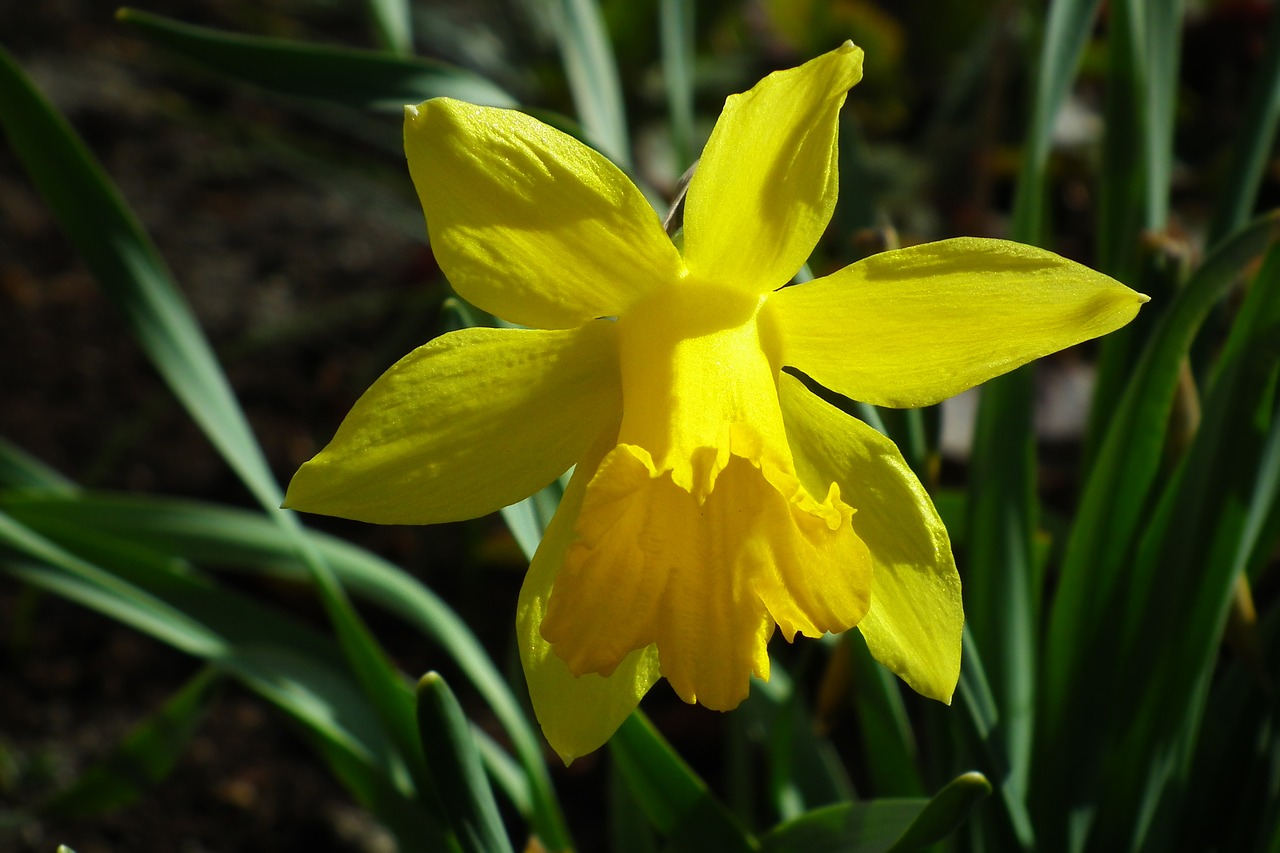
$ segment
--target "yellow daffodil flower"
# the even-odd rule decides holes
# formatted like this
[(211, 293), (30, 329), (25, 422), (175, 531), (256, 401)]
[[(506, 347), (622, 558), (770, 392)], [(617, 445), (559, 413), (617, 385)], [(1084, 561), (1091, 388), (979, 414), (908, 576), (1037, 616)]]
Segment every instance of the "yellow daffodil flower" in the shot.
[(811, 393), (787, 366), (850, 398), (893, 407), (927, 406), (1042, 355), (1114, 330), (1134, 317), (1144, 297), (1094, 271), (1037, 248), (990, 239), (956, 239), (878, 254), (811, 283), (787, 287), (826, 229), (836, 201), (837, 114), (862, 71), (862, 50), (849, 43), (798, 68), (776, 73), (726, 103), (688, 188), (681, 252), (635, 185), (602, 155), (525, 114), (439, 98), (406, 109), (405, 147), (437, 260), (458, 294), (485, 311), (530, 329), (469, 329), (440, 336), (399, 361), (360, 398), (328, 447), (298, 470), (286, 506), (378, 523), (427, 524), (477, 517), (522, 499), (577, 466), (527, 574), (517, 607), (520, 649), (536, 714), (549, 741), (566, 762), (603, 744), (660, 676), (687, 702), (727, 711), (747, 696), (750, 676), (769, 677), (767, 644), (776, 626), (787, 639), (860, 628), (874, 656), (925, 696), (949, 702), (959, 675), (962, 617), (960, 584), (946, 531), (926, 493), (889, 440)]

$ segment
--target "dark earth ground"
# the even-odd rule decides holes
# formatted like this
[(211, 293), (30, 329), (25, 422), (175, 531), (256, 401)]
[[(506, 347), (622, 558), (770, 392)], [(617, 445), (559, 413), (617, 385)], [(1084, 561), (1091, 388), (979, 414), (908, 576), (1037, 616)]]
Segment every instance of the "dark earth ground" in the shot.
[[(0, 40), (83, 135), (151, 233), (217, 349), (281, 483), (327, 439), (358, 393), (391, 362), (434, 334), (441, 292), (429, 286), (435, 272), (396, 146), (397, 122), (371, 119), (353, 135), (335, 119), (184, 69), (113, 21), (115, 3), (98, 0), (0, 1)], [(92, 612), (47, 595), (35, 595), (0, 579), (0, 851), (51, 851), (62, 842), (82, 853), (130, 851), (387, 850), (390, 840), (352, 802), (277, 712), (234, 684), (225, 685), (187, 753), (166, 782), (137, 803), (109, 815), (79, 820), (8, 819), (76, 779), (198, 669), (194, 660)], [(170, 396), (72, 251), (7, 147), (0, 147), (0, 434), (84, 485), (250, 505), (241, 486)], [(314, 524), (357, 541), (415, 573), (463, 613), (500, 663), (509, 662), (512, 611), (523, 563), (501, 526), (491, 520), (442, 529), (381, 528), (317, 519)], [(359, 44), (358, 3), (156, 1), (146, 9), (194, 23)], [(1206, 110), (1231, 110), (1241, 67), (1264, 27), (1246, 20), (1184, 52), (1213, 73), (1197, 77), (1204, 128), (1232, 126)], [(646, 705), (662, 729), (714, 784), (722, 779), (720, 716), (682, 708), (661, 686)], [(558, 776), (557, 783), (582, 850), (603, 845), (603, 761), (591, 756)], [(447, 667), (414, 633), (368, 613), (381, 638), (407, 673)], [(322, 626), (324, 622), (308, 592), (237, 581), (254, 594)], [(323, 163), (336, 154), (360, 165), (358, 180), (332, 180)], [(372, 203), (369, 185), (400, 187), (400, 204)], [(461, 699), (483, 724), (486, 712), (462, 689)], [(1046, 472), (1070, 470), (1071, 447), (1063, 458)], [(1087, 232), (1068, 236), (1087, 245)]]

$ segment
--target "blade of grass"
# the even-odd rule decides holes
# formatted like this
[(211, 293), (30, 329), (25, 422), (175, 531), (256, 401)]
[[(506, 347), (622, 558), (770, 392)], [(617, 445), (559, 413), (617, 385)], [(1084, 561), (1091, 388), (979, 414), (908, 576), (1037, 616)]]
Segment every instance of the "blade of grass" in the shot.
[(696, 4), (690, 0), (660, 0), (659, 11), (663, 70), (672, 140), (676, 159), (676, 171), (682, 173), (694, 162), (694, 92), (693, 69), (696, 58), (695, 47), (695, 24)]
[[(247, 569), (272, 577), (301, 582), (310, 581), (308, 570), (275, 525), (258, 513), (229, 507), (175, 499), (95, 493), (64, 496), (23, 493), (0, 494), (0, 506), (22, 522), (59, 541), (72, 541), (78, 532), (88, 530), (163, 549), (193, 563), (218, 568)], [(567, 833), (542, 753), (541, 742), (511, 690), (471, 630), (455, 612), (416, 579), (389, 562), (340, 539), (312, 531), (308, 533), (322, 557), (352, 593), (398, 615), (447, 652), (489, 704), (509, 736), (531, 787), (533, 807), (528, 819), (547, 846), (566, 844)]]
[[(1021, 804), (1027, 788), (1034, 734), (1036, 684), (1032, 662), (1036, 659), (1038, 590), (1032, 588), (1034, 572), (1032, 546), (1037, 514), (1035, 454), (1032, 421), (1033, 378), (1030, 369), (1022, 368), (988, 383), (983, 389), (975, 431), (967, 535), (966, 621), (973, 631), (972, 646), (982, 650), (1001, 726), (989, 734), (1002, 740), (997, 749), (1007, 760), (1007, 773), (994, 778), (1006, 804), (1015, 803), (1008, 816), (1018, 841), (1025, 847), (1030, 831), (1021, 817)], [(1014, 203), (1012, 237), (1025, 243), (1044, 244), (1047, 170), (1053, 122), (1068, 92), (1098, 8), (1098, 0), (1063, 0), (1050, 4), (1041, 46), (1027, 139)]]
[(437, 61), (373, 51), (235, 33), (188, 24), (132, 8), (120, 8), (115, 16), (151, 43), (206, 66), (219, 73), (278, 93), (401, 114), (404, 105), (443, 95), (483, 105), (516, 107), (517, 101), (499, 86), (466, 70)]
[(74, 132), (4, 52), (0, 50), (0, 118), (17, 153), (66, 232), (110, 298), (121, 311), (145, 353), (208, 438), (295, 547), (313, 575), (315, 586), (352, 669), (373, 701), (420, 791), (426, 784), (410, 690), (354, 610), (328, 566), (323, 563), (302, 530), (296, 515), (279, 509), (281, 493), (235, 397), (188, 304), (174, 284), (158, 252), (103, 170)]
[(0, 569), (27, 583), (73, 600), (222, 668), (302, 723), (357, 799), (375, 811), (408, 846), (428, 846), (443, 839), (438, 824), (420, 805), (412, 806), (404, 764), (395, 751), (382, 724), (381, 716), (358, 687), (349, 669), (333, 663), (341, 659), (337, 646), (279, 612), (217, 587), (192, 572), (176, 571), (173, 558), (106, 536), (81, 534), (75, 554), (0, 512), (0, 546), (17, 556), (0, 562)]
[(748, 851), (756, 849), (755, 841), (711, 794), (705, 784), (661, 736), (639, 710), (632, 713), (609, 742), (610, 753), (628, 788), (655, 829), (687, 850)]
[(392, 53), (402, 55), (412, 54), (412, 27), (410, 3), (406, 0), (365, 0), (376, 37), (383, 48)]
[(952, 781), (933, 798), (879, 799), (839, 804), (815, 810), (778, 826), (761, 838), (761, 853), (880, 853), (920, 850), (945, 839), (970, 815), (974, 807), (991, 793), (991, 786), (979, 773), (968, 773)]
[(1271, 14), (1263, 62), (1253, 81), (1244, 112), (1245, 124), (1241, 132), (1233, 135), (1235, 149), (1232, 153), (1229, 174), (1210, 227), (1208, 245), (1211, 249), (1233, 234), (1250, 219), (1280, 124), (1280, 15)]
[(1135, 543), (1140, 526), (1146, 524), (1151, 492), (1159, 472), (1170, 408), (1175, 395), (1180, 367), (1207, 313), (1252, 261), (1280, 235), (1280, 216), (1267, 216), (1253, 223), (1215, 251), (1169, 305), (1131, 377), (1126, 393), (1111, 419), (1111, 425), (1085, 487), (1064, 557), (1059, 587), (1051, 610), (1043, 663), (1042, 692), (1038, 716), (1046, 786), (1060, 786), (1064, 772), (1079, 765), (1079, 739), (1089, 740), (1081, 727), (1091, 724), (1090, 708), (1095, 690), (1121, 690), (1124, 684), (1100, 685), (1098, 673), (1113, 672), (1115, 632), (1128, 608), (1126, 592), (1121, 584), (1133, 555), (1125, 543)]
[(595, 146), (625, 171), (631, 171), (631, 159), (624, 101), (612, 48), (597, 0), (552, 0), (550, 7), (554, 14), (554, 24), (566, 75), (579, 118), (587, 136)]
[(417, 718), (434, 793), (449, 824), (467, 853), (500, 853), (512, 850), (468, 724), (459, 703), (439, 673), (429, 672), (417, 683)]
[[(1151, 677), (1145, 689), (1120, 698), (1119, 710), (1134, 709), (1133, 721), (1113, 733), (1114, 754), (1108, 762), (1097, 832), (1104, 845), (1110, 840), (1140, 846), (1162, 796), (1173, 796), (1175, 809), (1185, 794), (1188, 745), (1194, 745), (1235, 582), (1242, 575), (1254, 545), (1243, 537), (1250, 520), (1249, 504), (1257, 497), (1258, 462), (1270, 431), (1280, 364), (1280, 249), (1272, 248), (1254, 282), (1230, 334), (1206, 400), (1204, 419), (1183, 465), (1172, 481), (1147, 529), (1129, 581), (1129, 592), (1140, 605), (1131, 609), (1114, 656), (1124, 674), (1145, 666)], [(1153, 657), (1148, 650), (1154, 641), (1162, 651)]]

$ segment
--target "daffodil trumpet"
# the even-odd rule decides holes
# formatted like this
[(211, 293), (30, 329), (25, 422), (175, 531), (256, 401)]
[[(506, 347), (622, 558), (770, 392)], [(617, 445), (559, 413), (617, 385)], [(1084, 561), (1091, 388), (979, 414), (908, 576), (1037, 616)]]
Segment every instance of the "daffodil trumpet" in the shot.
[(516, 610), (520, 652), (536, 715), (551, 746), (567, 762), (602, 745), (660, 676), (686, 701), (728, 711), (748, 694), (750, 677), (769, 677), (768, 643), (776, 628), (787, 639), (860, 629), (874, 657), (925, 696), (948, 703), (958, 680), (963, 619), (960, 582), (946, 530), (925, 490), (890, 440), (813, 394), (787, 367), (848, 398), (893, 408), (930, 405), (1050, 352), (1108, 333), (1132, 319), (1146, 298), (1099, 273), (1038, 248), (994, 239), (960, 238), (883, 252), (805, 284), (788, 286), (830, 222), (837, 195), (837, 115), (862, 71), (862, 50), (848, 43), (797, 68), (775, 73), (725, 104), (688, 187), (679, 250), (644, 197), (620, 170), (596, 151), (523, 113), (439, 98), (406, 109), (405, 146), (436, 258), (454, 288), (465, 300), (524, 329), (470, 329), (444, 334), (400, 360), (358, 400), (329, 445), (295, 474), (285, 504), (301, 510), (388, 524), (430, 524), (476, 517), (521, 500), (573, 468), (572, 479), (527, 573)]

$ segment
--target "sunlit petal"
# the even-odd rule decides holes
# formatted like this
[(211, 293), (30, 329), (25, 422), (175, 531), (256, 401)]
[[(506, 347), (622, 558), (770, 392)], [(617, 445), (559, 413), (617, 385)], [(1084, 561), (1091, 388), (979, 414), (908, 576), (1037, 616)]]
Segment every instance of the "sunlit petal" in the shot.
[(404, 134), (410, 171), (427, 216), (428, 231), (437, 261), (458, 293), (476, 306), (514, 323), (541, 328), (569, 328), (596, 317), (615, 316), (651, 288), (679, 277), (684, 265), (651, 206), (628, 178), (603, 156), (569, 136), (517, 111), (483, 107), (440, 97), (407, 109)]
[(575, 676), (542, 636), (541, 629), (556, 579), (572, 541), (586, 486), (596, 471), (602, 450), (597, 449), (579, 464), (531, 564), (520, 593), (517, 615), (517, 632), (521, 659), (536, 716), (549, 743), (565, 763), (603, 746), (660, 676), (656, 648), (638, 649), (625, 655), (607, 678), (593, 673)]
[(729, 97), (706, 145), (688, 191), (684, 221), (684, 254), (690, 270), (696, 275), (759, 294), (784, 285), (806, 261), (830, 220), (837, 196), (837, 117), (848, 90), (861, 78), (863, 50), (848, 43), (797, 68), (771, 74), (746, 93)]
[(756, 320), (761, 298), (730, 289), (715, 287), (690, 280), (656, 293), (652, 298), (640, 304), (617, 322), (624, 406), (620, 443), (642, 446), (650, 455), (658, 471), (668, 471), (677, 486), (699, 497), (708, 494), (731, 453), (787, 471), (791, 468), (775, 387), (777, 345)]
[(768, 306), (781, 330), (785, 363), (799, 369), (824, 386), (853, 399), (892, 407), (917, 407), (932, 404), (1049, 353), (1107, 333), (1128, 323), (1147, 299), (1105, 275), (1039, 248), (994, 239), (957, 238), (874, 255), (817, 281), (786, 288), (770, 296)]
[(783, 413), (799, 476), (811, 488), (833, 480), (840, 485), (844, 499), (854, 506), (853, 527), (869, 548), (874, 571), (870, 610), (858, 625), (874, 657), (923, 695), (949, 703), (959, 675), (963, 618), (960, 583), (946, 530), (929, 497), (892, 442), (873, 429), (818, 398), (793, 377), (784, 374), (780, 386)]
[(415, 350), (383, 374), (359, 399), (328, 446), (294, 475), (284, 505), (300, 510), (386, 524), (427, 524), (476, 517), (518, 501), (551, 482), (579, 460), (607, 423), (617, 420), (620, 400), (614, 323), (599, 320), (580, 329), (565, 331), (470, 329), (449, 333)]
[(796, 495), (786, 496), (746, 459), (732, 455), (711, 493), (701, 501), (658, 471), (644, 449), (622, 444), (607, 457), (588, 488), (578, 524), (578, 540), (570, 547), (542, 631), (573, 672), (607, 674), (632, 650), (657, 644), (662, 674), (681, 698), (720, 710), (734, 708), (747, 694), (751, 675), (768, 678), (767, 642), (776, 621), (790, 640), (797, 631), (812, 636), (853, 627), (866, 612), (870, 591), (870, 560), (849, 524), (849, 508), (837, 503), (817, 504), (792, 480)]

